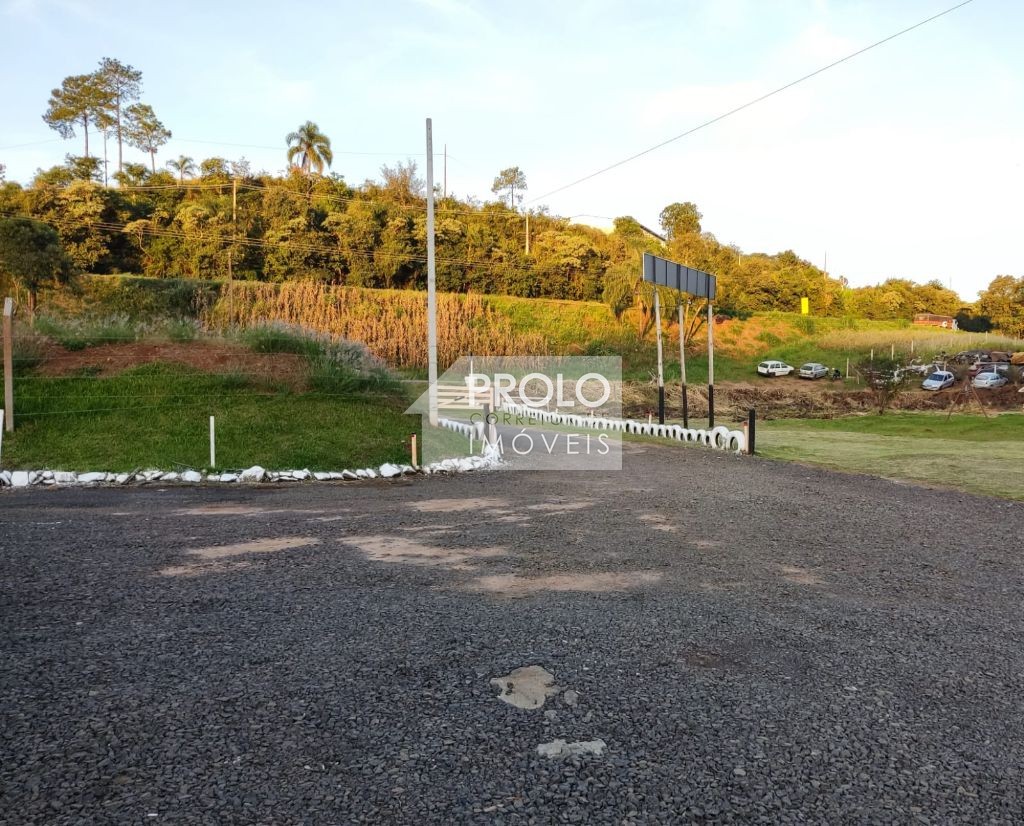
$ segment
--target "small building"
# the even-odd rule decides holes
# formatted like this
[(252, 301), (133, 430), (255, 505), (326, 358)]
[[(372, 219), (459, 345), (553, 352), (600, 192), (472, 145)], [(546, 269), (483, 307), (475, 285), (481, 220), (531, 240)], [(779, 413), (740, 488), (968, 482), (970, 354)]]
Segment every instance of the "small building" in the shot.
[(957, 324), (955, 319), (950, 316), (940, 315), (929, 313), (919, 313), (914, 316), (913, 323), (916, 325), (939, 327), (945, 329), (957, 329)]

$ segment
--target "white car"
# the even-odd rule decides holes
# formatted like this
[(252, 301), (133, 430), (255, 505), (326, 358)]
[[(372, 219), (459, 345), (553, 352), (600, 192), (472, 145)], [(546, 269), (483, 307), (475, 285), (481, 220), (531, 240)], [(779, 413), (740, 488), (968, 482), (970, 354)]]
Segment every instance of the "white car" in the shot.
[(1008, 383), (1007, 377), (995, 372), (981, 372), (973, 379), (973, 386), (976, 388), (997, 388), (1003, 386)]
[(954, 374), (948, 371), (936, 371), (923, 381), (922, 386), (923, 389), (937, 391), (953, 386), (956, 380)]
[(790, 374), (794, 371), (793, 367), (781, 361), (768, 360), (760, 363), (757, 367), (758, 374), (771, 377), (780, 376), (786, 376)]

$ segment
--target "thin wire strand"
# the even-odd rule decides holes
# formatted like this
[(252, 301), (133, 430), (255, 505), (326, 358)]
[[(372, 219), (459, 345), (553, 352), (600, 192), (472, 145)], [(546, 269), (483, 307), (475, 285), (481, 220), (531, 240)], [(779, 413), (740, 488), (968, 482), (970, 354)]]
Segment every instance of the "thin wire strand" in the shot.
[(594, 172), (529, 200), (529, 204), (564, 191), (613, 170), (706, 128), (755, 105), (895, 39), (957, 10), (975, 1), (964, 0), (957, 4), (858, 50), (814, 71), (702, 123), (686, 131)]

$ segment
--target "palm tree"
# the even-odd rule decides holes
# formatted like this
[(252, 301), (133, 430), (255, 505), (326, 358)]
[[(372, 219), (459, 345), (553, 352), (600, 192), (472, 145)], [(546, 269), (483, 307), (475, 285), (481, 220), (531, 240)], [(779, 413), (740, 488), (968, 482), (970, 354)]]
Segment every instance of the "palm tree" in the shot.
[(324, 166), (330, 167), (333, 160), (333, 154), (331, 150), (330, 139), (320, 131), (318, 126), (310, 120), (298, 128), (298, 130), (287, 135), (286, 140), (288, 147), (287, 157), (289, 164), (301, 169), (305, 174), (309, 174), (312, 170), (319, 174), (323, 173)]
[(167, 163), (167, 167), (178, 173), (180, 183), (183, 183), (185, 177), (194, 177), (197, 170), (193, 158), (186, 156), (179, 156), (178, 160), (172, 160)]

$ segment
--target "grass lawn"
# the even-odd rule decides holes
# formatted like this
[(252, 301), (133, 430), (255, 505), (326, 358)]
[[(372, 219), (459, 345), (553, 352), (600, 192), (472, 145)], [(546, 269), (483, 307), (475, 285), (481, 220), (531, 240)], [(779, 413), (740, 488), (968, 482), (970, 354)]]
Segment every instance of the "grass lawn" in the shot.
[(823, 420), (783, 420), (758, 422), (757, 452), (766, 457), (798, 461), (889, 478), (922, 482), (971, 492), (1024, 500), (1024, 414), (1008, 413), (986, 418), (979, 415), (955, 414), (947, 421), (946, 414), (892, 414)]
[(216, 416), (217, 469), (236, 469), (258, 464), (271, 469), (343, 470), (409, 461), (408, 436), (420, 430), (420, 417), (403, 414), (408, 402), (404, 392), (297, 392), (257, 383), (243, 376), (208, 374), (180, 366), (149, 363), (109, 378), (27, 376), (16, 380), (16, 431), (3, 438), (2, 463), (4, 468), (124, 471), (140, 468), (174, 469), (178, 466), (207, 470), (209, 463), (209, 415)]

